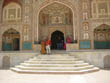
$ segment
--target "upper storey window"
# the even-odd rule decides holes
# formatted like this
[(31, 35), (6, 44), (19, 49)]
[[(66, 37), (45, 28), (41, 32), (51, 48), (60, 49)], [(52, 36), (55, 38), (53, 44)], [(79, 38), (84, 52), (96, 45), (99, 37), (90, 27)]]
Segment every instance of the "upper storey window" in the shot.
[(10, 3), (3, 8), (3, 21), (17, 21), (21, 20), (21, 6), (19, 4), (12, 2)]

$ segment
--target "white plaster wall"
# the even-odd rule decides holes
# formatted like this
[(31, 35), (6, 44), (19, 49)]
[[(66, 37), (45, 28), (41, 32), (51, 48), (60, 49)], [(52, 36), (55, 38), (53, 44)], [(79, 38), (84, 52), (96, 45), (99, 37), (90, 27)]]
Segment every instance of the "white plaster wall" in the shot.
[(2, 68), (2, 60), (3, 56), (1, 54), (0, 56), (0, 68)]
[(79, 48), (79, 44), (78, 43), (74, 44), (73, 44), (69, 43), (71, 44), (66, 44), (66, 49), (67, 51), (78, 50)]
[[(69, 54), (74, 55), (79, 58), (85, 61), (85, 62), (89, 62), (91, 64), (96, 66), (100, 68), (104, 68), (104, 57), (108, 55), (110, 56), (110, 52), (108, 51), (95, 51), (87, 52), (81, 51), (83, 52), (72, 52)], [(109, 62), (109, 64), (110, 64), (110, 63)]]

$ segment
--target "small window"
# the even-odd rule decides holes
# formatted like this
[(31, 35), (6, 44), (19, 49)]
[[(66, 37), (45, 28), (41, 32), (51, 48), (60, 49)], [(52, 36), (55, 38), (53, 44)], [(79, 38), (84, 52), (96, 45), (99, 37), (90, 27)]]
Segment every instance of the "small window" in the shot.
[(84, 13), (83, 14), (83, 20), (87, 20), (88, 18), (88, 13), (86, 12)]

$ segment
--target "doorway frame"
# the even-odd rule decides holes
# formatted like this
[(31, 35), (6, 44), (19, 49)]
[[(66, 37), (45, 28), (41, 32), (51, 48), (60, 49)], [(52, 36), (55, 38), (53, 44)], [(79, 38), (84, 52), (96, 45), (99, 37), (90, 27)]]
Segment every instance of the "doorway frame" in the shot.
[(48, 30), (48, 35), (51, 40), (51, 36), (53, 32), (58, 31), (62, 32), (64, 35), (64, 41), (66, 37), (65, 27), (49, 27)]

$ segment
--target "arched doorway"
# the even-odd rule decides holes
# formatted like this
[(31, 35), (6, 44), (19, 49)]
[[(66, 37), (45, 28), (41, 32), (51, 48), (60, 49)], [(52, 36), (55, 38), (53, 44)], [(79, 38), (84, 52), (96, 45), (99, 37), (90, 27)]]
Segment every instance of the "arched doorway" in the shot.
[(20, 48), (20, 35), (18, 31), (17, 33), (17, 31), (13, 29), (10, 29), (5, 32), (4, 33), (2, 39), (2, 50), (5, 51), (18, 51)]
[(96, 28), (95, 27), (94, 34), (94, 48), (97, 49), (110, 49), (110, 26), (105, 24), (103, 24), (101, 25)]
[(56, 31), (52, 33), (51, 38), (51, 49), (58, 50), (63, 50), (64, 48), (64, 34), (60, 31)]

